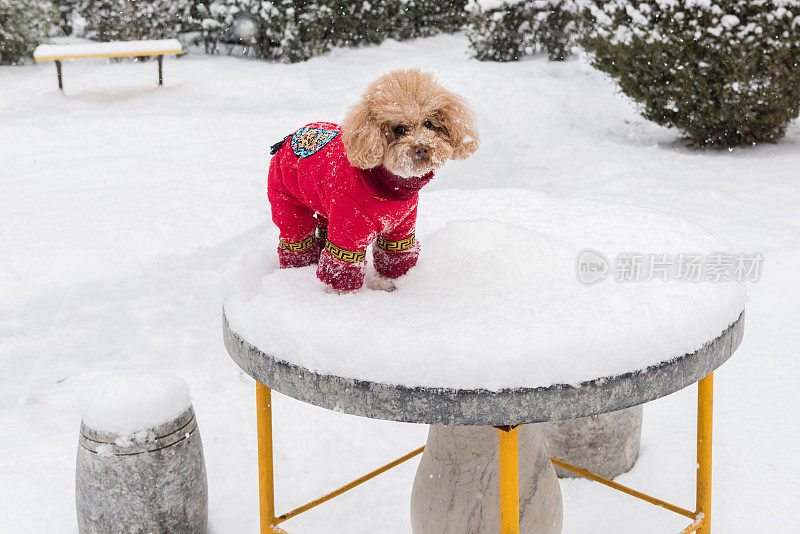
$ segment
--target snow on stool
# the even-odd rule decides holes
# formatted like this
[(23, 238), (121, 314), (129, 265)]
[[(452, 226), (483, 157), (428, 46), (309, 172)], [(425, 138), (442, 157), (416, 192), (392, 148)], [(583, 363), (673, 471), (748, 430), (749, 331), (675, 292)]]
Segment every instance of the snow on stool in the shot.
[(207, 524), (207, 482), (202, 445), (186, 382), (177, 377), (157, 374), (121, 373), (101, 377), (93, 382), (84, 394), (82, 400), (83, 419), (80, 432), (76, 472), (76, 501), (79, 530), (81, 534), (205, 533)]

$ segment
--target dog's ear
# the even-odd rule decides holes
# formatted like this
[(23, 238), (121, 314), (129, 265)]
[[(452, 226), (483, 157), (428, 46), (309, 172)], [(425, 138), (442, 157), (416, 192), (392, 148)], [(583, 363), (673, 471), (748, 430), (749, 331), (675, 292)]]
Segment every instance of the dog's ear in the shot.
[(447, 91), (442, 96), (442, 101), (436, 108), (447, 131), (453, 151), (452, 159), (466, 159), (478, 149), (480, 143), (477, 130), (477, 122), (473, 111), (462, 97)]
[(342, 139), (349, 162), (354, 166), (361, 169), (367, 169), (377, 167), (383, 163), (384, 154), (388, 144), (386, 136), (382, 129), (382, 125), (371, 114), (368, 101), (364, 98), (350, 109), (342, 124)]

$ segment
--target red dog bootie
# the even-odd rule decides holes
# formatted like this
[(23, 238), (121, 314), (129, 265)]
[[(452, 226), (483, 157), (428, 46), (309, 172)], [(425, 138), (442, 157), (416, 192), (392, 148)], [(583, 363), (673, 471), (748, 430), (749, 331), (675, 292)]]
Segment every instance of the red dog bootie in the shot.
[(280, 241), (278, 249), (279, 264), (281, 268), (290, 268), (303, 267), (318, 263), (320, 254), (320, 248), (314, 236), (310, 236), (307, 238), (298, 242), (291, 243)]
[(405, 239), (394, 241), (390, 241), (380, 237), (376, 241), (373, 247), (373, 258), (376, 271), (383, 276), (390, 278), (397, 278), (407, 273), (417, 263), (420, 251), (420, 245), (413, 234)]
[(317, 278), (337, 291), (355, 291), (362, 286), (366, 270), (365, 251), (351, 251), (340, 248), (327, 241), (325, 249), (321, 254), (317, 271)]

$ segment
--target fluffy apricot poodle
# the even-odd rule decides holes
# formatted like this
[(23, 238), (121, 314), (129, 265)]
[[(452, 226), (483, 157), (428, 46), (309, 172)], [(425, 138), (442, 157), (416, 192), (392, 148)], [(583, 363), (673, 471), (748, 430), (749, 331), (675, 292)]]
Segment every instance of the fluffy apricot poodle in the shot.
[(373, 243), (373, 262), (380, 277), (370, 287), (390, 290), (395, 287), (391, 280), (403, 275), (417, 263), (420, 247), (414, 235), (419, 191), (448, 159), (466, 159), (480, 146), (474, 115), (463, 98), (442, 87), (431, 74), (415, 70), (397, 70), (384, 75), (369, 85), (359, 101), (350, 109), (341, 126), (326, 122), (309, 123), (273, 146), (268, 178), (268, 194), (273, 220), (280, 230), (278, 253), (281, 268), (298, 267), (318, 263), (317, 277), (337, 292), (355, 291), (363, 285), (366, 267), (366, 248)]

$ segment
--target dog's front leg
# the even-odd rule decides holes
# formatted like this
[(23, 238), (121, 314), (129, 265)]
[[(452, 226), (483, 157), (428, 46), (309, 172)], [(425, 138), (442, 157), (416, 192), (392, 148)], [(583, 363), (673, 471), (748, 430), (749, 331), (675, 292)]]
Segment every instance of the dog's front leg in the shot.
[(362, 286), (366, 270), (365, 251), (361, 250), (348, 250), (340, 248), (328, 241), (321, 255), (317, 271), (317, 276), (319, 280), (325, 283), (329, 292), (344, 293), (358, 290)]
[(343, 194), (331, 195), (331, 204), (329, 211), (328, 239), (321, 254), (317, 270), (317, 278), (331, 288), (340, 292), (356, 291), (362, 287), (366, 271), (366, 249), (377, 233), (373, 220), (355, 201)]

